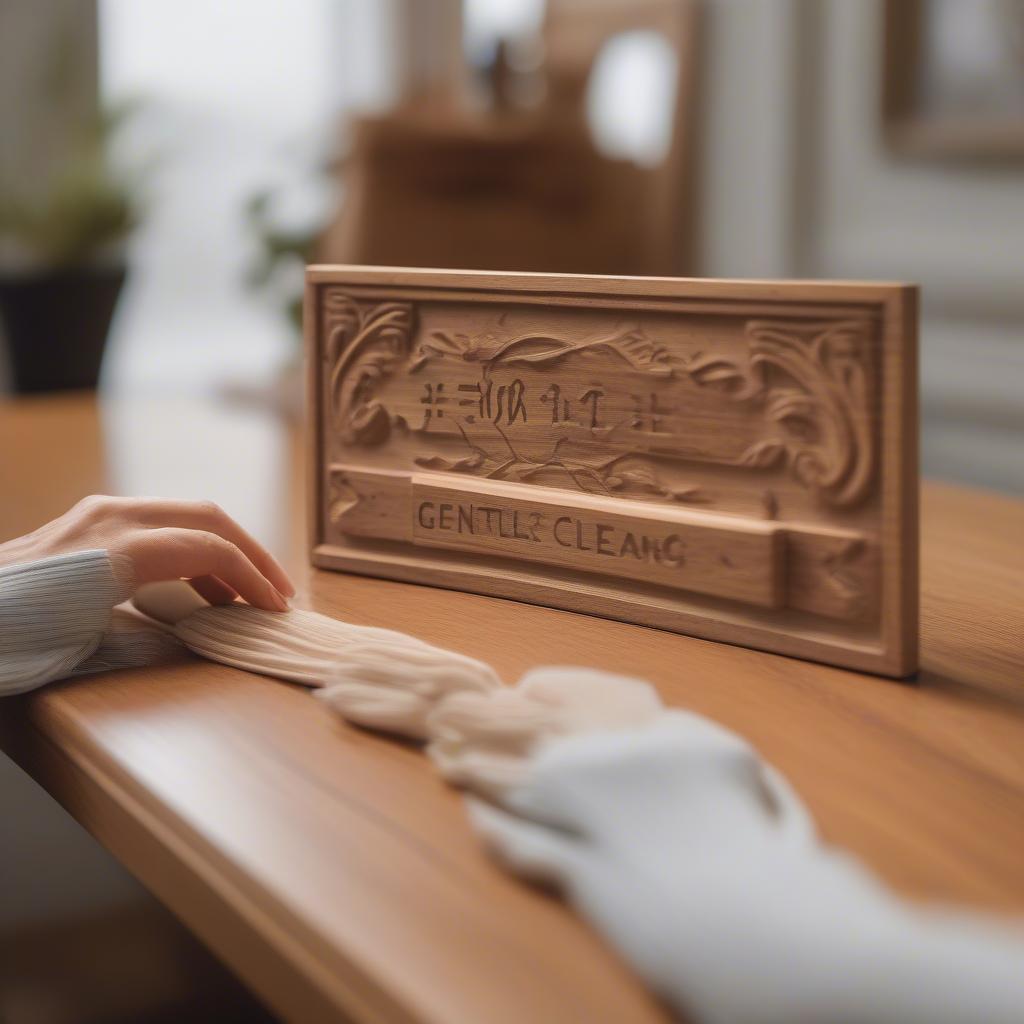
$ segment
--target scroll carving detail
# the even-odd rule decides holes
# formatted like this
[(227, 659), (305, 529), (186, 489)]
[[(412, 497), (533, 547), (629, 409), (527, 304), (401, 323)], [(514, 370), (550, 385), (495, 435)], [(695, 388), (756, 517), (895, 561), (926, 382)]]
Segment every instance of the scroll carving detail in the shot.
[(326, 359), (328, 364), (327, 383), (334, 423), (343, 443), (375, 446), (384, 443), (389, 437), (392, 424), (390, 414), (374, 396), (375, 388), (396, 369), (409, 352), (414, 318), (412, 304), (404, 302), (362, 303), (338, 291), (328, 291), (325, 303)]
[(750, 321), (745, 329), (749, 343), (749, 363), (746, 368), (720, 358), (694, 361), (687, 367), (693, 380), (701, 385), (721, 387), (736, 401), (763, 400), (766, 418), (778, 428), (778, 433), (752, 444), (737, 461), (738, 465), (769, 469), (786, 463), (797, 480), (835, 506), (849, 506), (865, 497), (873, 480), (875, 457), (871, 428), (871, 377), (867, 351), (866, 323), (859, 321), (840, 321), (810, 325), (798, 322)]
[[(329, 293), (325, 305), (327, 384), (337, 436), (342, 443), (370, 447), (383, 445), (404, 417), (392, 414), (377, 396), (378, 389), (401, 365), (409, 375), (420, 373), (430, 363), (478, 364), (485, 381), (501, 366), (544, 370), (568, 358), (603, 355), (665, 387), (694, 386), (721, 394), (721, 400), (760, 410), (764, 430), (738, 457), (727, 458), (691, 449), (676, 451), (668, 434), (656, 437), (648, 450), (675, 461), (715, 462), (760, 470), (787, 468), (794, 478), (829, 504), (845, 508), (865, 498), (875, 474), (872, 416), (873, 385), (869, 355), (869, 321), (853, 320), (822, 322), (751, 320), (745, 324), (746, 358), (720, 355), (683, 357), (651, 339), (637, 326), (580, 341), (533, 333), (502, 337), (499, 333), (470, 334), (436, 329), (414, 349), (415, 314), (412, 302), (363, 302), (337, 291)], [(568, 434), (553, 439), (547, 456), (525, 455), (512, 437), (495, 425), (499, 448), (483, 445), (471, 430), (454, 421), (465, 447), (462, 455), (421, 454), (413, 460), (424, 468), (526, 482), (546, 471), (561, 471), (582, 491), (641, 495), (686, 502), (708, 500), (699, 488), (663, 484), (656, 469), (629, 435), (637, 426), (632, 416), (615, 424), (575, 431), (576, 451), (594, 447), (593, 458), (567, 455)], [(522, 401), (523, 382), (517, 380), (518, 391), (509, 388), (508, 401)], [(628, 450), (602, 455), (617, 440)]]
[(575, 342), (539, 334), (525, 334), (509, 339), (499, 339), (491, 335), (472, 337), (458, 332), (436, 331), (421, 344), (409, 372), (417, 372), (433, 357), (455, 357), (467, 362), (481, 363), (486, 371), (495, 364), (548, 367), (569, 356), (587, 352), (601, 352), (609, 354), (631, 368), (655, 377), (667, 378), (673, 376), (673, 368), (667, 348), (651, 341), (641, 329), (632, 328), (604, 336)]

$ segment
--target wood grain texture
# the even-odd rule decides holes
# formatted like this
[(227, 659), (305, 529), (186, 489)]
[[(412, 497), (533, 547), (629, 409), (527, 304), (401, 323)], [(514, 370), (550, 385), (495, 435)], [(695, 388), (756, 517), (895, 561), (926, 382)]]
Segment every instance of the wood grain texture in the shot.
[(548, 564), (617, 575), (676, 586), (685, 578), (687, 588), (772, 607), (779, 603), (781, 592), (778, 564), (780, 532), (770, 524), (732, 524), (726, 516), (654, 508), (645, 518), (642, 505), (624, 506), (606, 498), (581, 498), (568, 510), (558, 498), (498, 484), (465, 490), (449, 479), (417, 474), (413, 476), (414, 538), (418, 544), (448, 548), (498, 552)]
[[(307, 272), (306, 324), (310, 398), (312, 558), (316, 565), (542, 603), (899, 676), (917, 668), (916, 289), (904, 285), (589, 277), (315, 266)], [(449, 488), (448, 503), (431, 500), (427, 486)]]
[[(445, 788), (416, 749), (342, 726), (302, 689), (184, 658), (177, 664), (63, 684), (0, 706), (3, 744), (274, 1008), (290, 1021), (506, 1021), (663, 1021), (668, 1017), (591, 933), (557, 902), (506, 877), (484, 857), (455, 794)], [(1018, 593), (1024, 572), (1024, 502), (933, 484), (925, 485), (922, 513), (922, 668), (914, 681), (902, 682), (536, 605), (301, 568), (302, 508), (292, 495), (302, 474), (303, 447), (295, 440), (291, 487), (217, 498), (245, 523), (250, 502), (276, 503), (289, 530), (262, 538), (298, 569), (302, 605), (357, 623), (389, 626), (492, 663), (508, 681), (537, 664), (570, 662), (650, 678), (669, 704), (705, 713), (742, 734), (791, 779), (832, 843), (848, 848), (909, 898), (952, 900), (999, 912), (1024, 913), (1024, 609)], [(22, 499), (0, 503), (0, 538), (57, 514), (84, 490), (132, 486), (107, 463), (94, 409), (84, 398), (0, 406), (0, 438), (15, 429), (22, 445), (0, 445), (0, 476)], [(207, 431), (216, 420), (150, 401), (132, 406), (140, 437), (152, 439), (160, 417), (176, 443), (195, 448), (228, 479), (240, 456), (237, 446), (189, 432), (196, 421)], [(167, 476), (165, 494), (188, 494), (192, 478), (185, 466)], [(268, 451), (255, 446), (240, 457), (263, 460)], [(43, 462), (51, 471), (33, 483)], [(52, 442), (73, 429), (66, 445)]]

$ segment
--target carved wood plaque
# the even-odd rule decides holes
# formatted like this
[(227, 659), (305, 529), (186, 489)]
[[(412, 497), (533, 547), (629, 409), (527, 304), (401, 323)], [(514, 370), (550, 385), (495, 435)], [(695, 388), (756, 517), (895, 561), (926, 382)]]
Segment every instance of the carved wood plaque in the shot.
[(324, 266), (308, 269), (305, 317), (310, 370), (312, 559), (319, 566), (548, 604), (890, 675), (906, 675), (917, 668), (917, 493), (916, 288), (902, 285), (605, 278)]

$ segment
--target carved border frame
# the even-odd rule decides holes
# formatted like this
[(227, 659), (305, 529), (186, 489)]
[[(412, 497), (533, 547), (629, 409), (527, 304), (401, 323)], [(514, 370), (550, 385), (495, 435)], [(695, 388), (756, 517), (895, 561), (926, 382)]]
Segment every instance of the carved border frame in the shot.
[[(461, 589), (611, 617), (697, 636), (893, 676), (903, 676), (916, 672), (918, 657), (918, 508), (917, 287), (904, 284), (845, 282), (770, 282), (686, 279), (657, 279), (330, 266), (311, 266), (307, 271), (305, 306), (309, 424), (308, 505), (311, 557), (314, 565), (421, 584)], [(881, 499), (880, 538), (885, 561), (881, 590), (880, 644), (876, 646), (791, 634), (779, 629), (730, 620), (729, 616), (680, 610), (671, 600), (632, 601), (597, 584), (571, 591), (538, 577), (527, 585), (476, 566), (445, 560), (443, 552), (390, 554), (352, 550), (325, 543), (323, 534), (324, 486), (320, 365), (321, 345), (326, 343), (320, 289), (326, 285), (343, 285), (352, 294), (380, 302), (381, 322), (355, 325), (364, 334), (403, 328), (402, 303), (418, 301), (501, 300), (552, 305), (614, 305), (633, 299), (639, 308), (733, 312), (749, 304), (751, 320), (784, 320), (788, 314), (805, 307), (868, 310), (880, 321), (880, 373), (877, 469)], [(374, 430), (372, 408), (356, 427)]]

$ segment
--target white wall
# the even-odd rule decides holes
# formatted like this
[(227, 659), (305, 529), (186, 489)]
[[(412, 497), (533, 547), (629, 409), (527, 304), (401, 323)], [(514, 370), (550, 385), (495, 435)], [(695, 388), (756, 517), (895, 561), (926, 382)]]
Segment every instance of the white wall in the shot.
[(703, 228), (704, 272), (717, 276), (776, 276), (914, 280), (922, 283), (922, 458), (925, 474), (1024, 493), (1024, 164), (1001, 168), (897, 159), (884, 150), (878, 121), (882, 0), (707, 0), (708, 30), (704, 53)]

